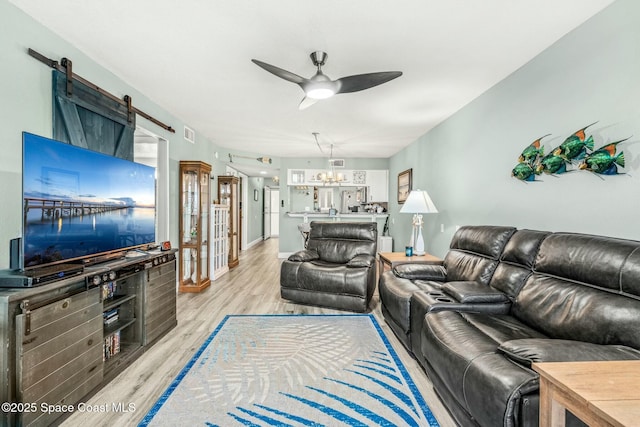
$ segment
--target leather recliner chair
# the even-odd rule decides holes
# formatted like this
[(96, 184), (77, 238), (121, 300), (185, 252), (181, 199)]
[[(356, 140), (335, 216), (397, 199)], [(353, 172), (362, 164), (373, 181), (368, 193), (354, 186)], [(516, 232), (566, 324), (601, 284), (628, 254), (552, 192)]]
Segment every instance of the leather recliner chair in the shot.
[(281, 264), (281, 297), (299, 303), (359, 312), (365, 312), (373, 295), (376, 283), (376, 266), (377, 224), (373, 222), (358, 223), (354, 222), (319, 222), (315, 221), (310, 224), (307, 248), (293, 254)]

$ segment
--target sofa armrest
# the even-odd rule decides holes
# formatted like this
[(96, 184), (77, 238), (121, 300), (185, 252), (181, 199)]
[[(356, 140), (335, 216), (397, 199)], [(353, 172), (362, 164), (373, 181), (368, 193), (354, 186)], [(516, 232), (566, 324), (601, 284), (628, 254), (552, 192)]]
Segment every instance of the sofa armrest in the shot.
[(314, 260), (319, 259), (319, 254), (314, 250), (305, 249), (300, 251), (296, 252), (288, 257), (288, 261), (305, 262)]
[(478, 313), (496, 315), (501, 315), (508, 314), (510, 310), (511, 304), (510, 302), (506, 303), (462, 303), (453, 301), (451, 302), (437, 301), (436, 303), (427, 308), (427, 313), (446, 311), (453, 311), (461, 313)]
[(602, 345), (579, 341), (555, 339), (535, 339), (531, 338), (506, 341), (499, 346), (498, 350), (506, 355), (510, 359), (522, 365), (530, 367), (532, 362), (555, 362), (588, 361), (627, 360), (640, 360), (640, 351), (633, 348), (621, 345)]
[(444, 293), (450, 296), (457, 301), (464, 304), (479, 303), (506, 303), (510, 301), (507, 295), (500, 291), (475, 281), (456, 281), (444, 283), (441, 289)]
[(450, 311), (465, 313), (479, 313), (495, 315), (507, 314), (510, 310), (511, 305), (510, 301), (501, 303), (462, 303), (455, 300), (451, 297), (438, 290), (432, 291), (426, 291), (422, 290), (414, 293), (411, 299), (411, 303), (412, 317), (414, 314), (414, 306), (419, 319), (423, 318), (425, 314), (433, 312)]
[(411, 280), (418, 280), (416, 279), (431, 281), (446, 281), (446, 271), (443, 265), (437, 264), (417, 264), (407, 263), (398, 265), (393, 268), (393, 273), (398, 277), (405, 278)]
[(375, 259), (372, 255), (362, 254), (357, 255), (347, 262), (347, 267), (353, 268), (357, 268), (366, 267), (368, 268), (375, 265)]

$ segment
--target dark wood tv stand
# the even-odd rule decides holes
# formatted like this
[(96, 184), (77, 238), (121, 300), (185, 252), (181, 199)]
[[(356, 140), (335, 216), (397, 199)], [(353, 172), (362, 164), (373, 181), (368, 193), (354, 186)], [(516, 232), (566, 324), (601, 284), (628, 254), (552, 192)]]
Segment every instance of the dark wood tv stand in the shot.
[[(85, 267), (82, 273), (38, 286), (0, 289), (0, 401), (9, 403), (12, 407), (0, 413), (0, 425), (49, 425), (71, 414), (63, 410), (41, 411), (49, 405), (70, 405), (74, 407), (83, 402), (121, 372), (176, 325), (176, 250), (141, 252), (139, 256), (125, 257)], [(15, 279), (16, 272), (0, 271), (0, 281), (4, 273)]]

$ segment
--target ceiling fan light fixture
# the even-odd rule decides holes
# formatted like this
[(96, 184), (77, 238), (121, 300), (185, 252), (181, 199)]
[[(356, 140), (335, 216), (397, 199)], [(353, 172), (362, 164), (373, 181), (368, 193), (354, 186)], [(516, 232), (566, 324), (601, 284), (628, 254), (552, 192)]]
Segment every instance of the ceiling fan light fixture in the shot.
[(336, 94), (332, 88), (319, 86), (317, 87), (313, 87), (305, 91), (306, 96), (313, 99), (326, 99)]
[(303, 87), (305, 94), (308, 98), (319, 100), (322, 99), (326, 99), (336, 94), (340, 86), (333, 81), (319, 70)]

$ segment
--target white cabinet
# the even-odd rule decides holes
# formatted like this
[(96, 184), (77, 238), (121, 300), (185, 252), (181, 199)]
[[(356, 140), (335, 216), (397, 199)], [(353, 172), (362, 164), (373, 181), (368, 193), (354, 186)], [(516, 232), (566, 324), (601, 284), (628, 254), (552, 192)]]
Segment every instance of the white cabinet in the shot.
[(304, 185), (306, 180), (306, 170), (302, 169), (289, 169), (288, 172), (287, 181), (287, 185)]
[(367, 202), (373, 203), (389, 202), (389, 197), (388, 170), (361, 170), (341, 169), (337, 168), (334, 173), (340, 173), (346, 180), (341, 182), (327, 183), (322, 181), (321, 175), (329, 170), (315, 169), (288, 169), (288, 180), (287, 184), (291, 186), (298, 186), (302, 185), (324, 187), (335, 187), (339, 186), (346, 187), (356, 187), (365, 186), (369, 187), (369, 193)]
[(211, 231), (212, 235), (211, 254), (211, 266), (210, 270), (212, 275), (212, 280), (217, 279), (229, 270), (228, 263), (229, 206), (225, 205), (214, 204), (211, 207), (212, 214), (211, 219)]
[(375, 202), (380, 203), (389, 201), (388, 180), (388, 170), (368, 170), (366, 176), (366, 185), (369, 187), (368, 202)]

